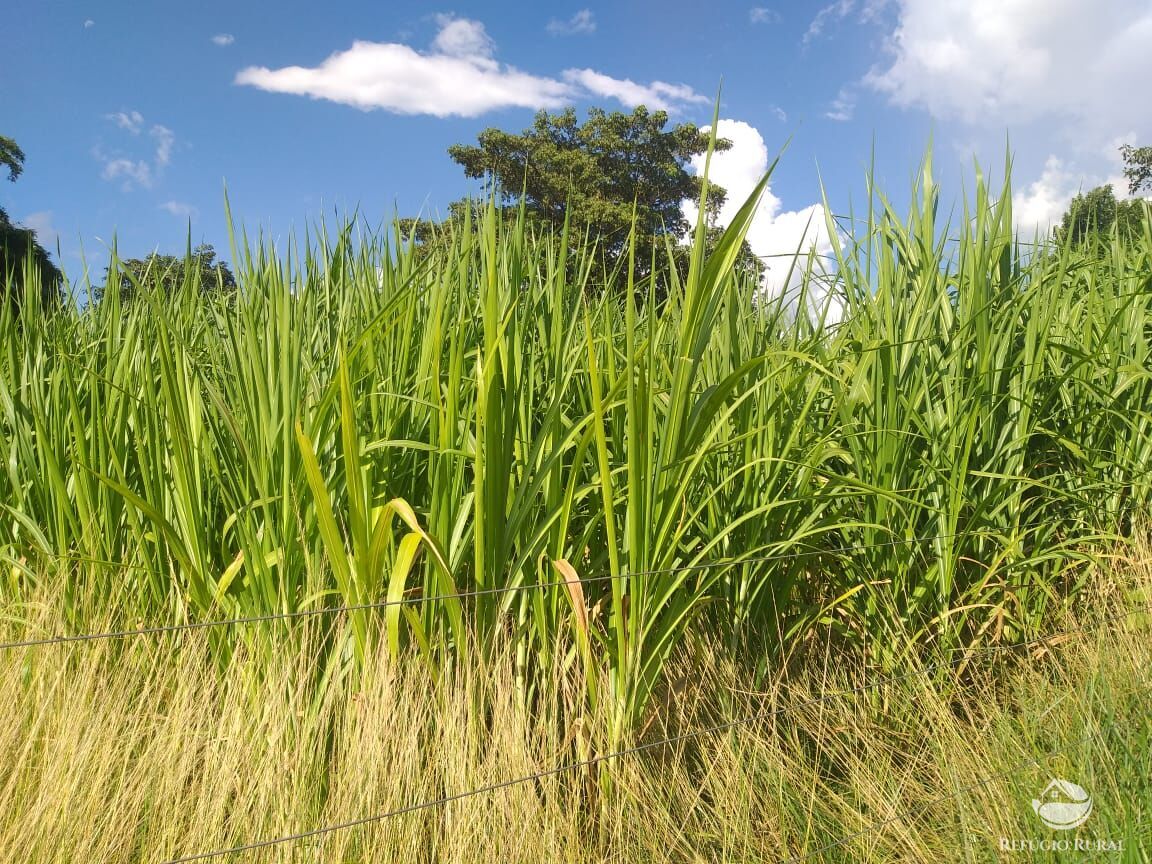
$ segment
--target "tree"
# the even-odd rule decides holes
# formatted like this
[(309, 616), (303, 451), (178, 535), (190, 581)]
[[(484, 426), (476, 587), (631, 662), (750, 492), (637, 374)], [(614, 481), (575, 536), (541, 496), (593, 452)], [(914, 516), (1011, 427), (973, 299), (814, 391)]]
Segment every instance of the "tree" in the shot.
[[(47, 252), (36, 240), (35, 232), (12, 222), (4, 209), (0, 207), (0, 299), (9, 303), (17, 312), (30, 295), (29, 287), (33, 288), (34, 294), (41, 306), (46, 308), (59, 301), (62, 278), (60, 272), (52, 263)], [(0, 135), (0, 168), (7, 169), (9, 182), (15, 182), (23, 170), (25, 154), (13, 139)], [(27, 273), (38, 281), (32, 287), (24, 283)]]
[(1111, 186), (1107, 185), (1094, 188), (1086, 193), (1078, 194), (1072, 201), (1062, 218), (1061, 225), (1057, 230), (1057, 237), (1062, 242), (1067, 241), (1077, 245), (1084, 243), (1088, 237), (1109, 232), (1116, 219), (1117, 202)]
[[(106, 281), (109, 285), (118, 280), (121, 298), (126, 300), (134, 297), (139, 289), (159, 291), (165, 295), (172, 295), (190, 281), (198, 286), (201, 293), (232, 292), (237, 288), (236, 279), (225, 261), (217, 261), (214, 247), (208, 244), (201, 244), (182, 257), (154, 253), (142, 259), (127, 259), (119, 262), (118, 272), (114, 273), (111, 267), (106, 272)], [(98, 296), (104, 296), (107, 286), (97, 291)]]
[(1146, 216), (1146, 205), (1138, 199), (1118, 201), (1111, 185), (1103, 185), (1078, 195), (1073, 199), (1056, 232), (1059, 242), (1070, 242), (1075, 245), (1084, 245), (1098, 237), (1109, 236), (1114, 226), (1121, 236), (1131, 236), (1140, 229)]
[(9, 182), (15, 182), (22, 172), (25, 155), (22, 150), (13, 139), (0, 135), (0, 165), (8, 170)]
[[(636, 215), (638, 276), (646, 275), (654, 247), (659, 257), (665, 235), (677, 242), (690, 228), (681, 208), (683, 201), (700, 197), (702, 180), (687, 171), (689, 160), (707, 151), (710, 136), (689, 122), (667, 129), (668, 117), (665, 111), (650, 112), (641, 105), (629, 114), (592, 108), (582, 125), (572, 108), (556, 114), (539, 111), (531, 128), (518, 135), (490, 127), (479, 134), (477, 146), (455, 145), (449, 148), (450, 157), (463, 167), (467, 176), (491, 181), (504, 206), (521, 199), (530, 216), (557, 229), (568, 216), (575, 237), (588, 231), (597, 241), (610, 271), (626, 253), (634, 206)], [(711, 185), (707, 211), (713, 218), (725, 199), (724, 189)], [(721, 139), (715, 144), (718, 151), (730, 149), (731, 142)]]
[(1145, 188), (1152, 191), (1152, 146), (1148, 146), (1136, 148), (1126, 143), (1119, 148), (1125, 163), (1124, 173), (1129, 182), (1129, 194), (1135, 195)]

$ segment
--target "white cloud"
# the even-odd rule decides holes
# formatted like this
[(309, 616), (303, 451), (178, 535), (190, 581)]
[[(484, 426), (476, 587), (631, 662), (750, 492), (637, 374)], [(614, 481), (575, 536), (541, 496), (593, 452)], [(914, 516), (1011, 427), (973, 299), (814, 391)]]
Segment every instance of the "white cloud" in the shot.
[(175, 216), (185, 219), (196, 219), (198, 216), (198, 209), (190, 204), (173, 200), (169, 200), (159, 205), (159, 208)]
[(802, 41), (805, 45), (820, 36), (829, 24), (842, 20), (852, 12), (856, 5), (856, 0), (835, 0), (835, 2), (821, 8), (813, 19), (803, 37)]
[[(822, 204), (813, 204), (798, 210), (787, 211), (769, 187), (765, 191), (752, 222), (747, 239), (754, 253), (763, 259), (768, 268), (764, 285), (768, 293), (776, 295), (797, 289), (806, 263), (804, 258), (812, 249), (818, 254), (827, 254), (832, 249)], [(749, 124), (739, 120), (721, 119), (718, 126), (717, 135), (733, 142), (730, 150), (713, 154), (709, 171), (710, 180), (726, 190), (727, 197), (718, 217), (719, 224), (728, 225), (769, 168), (768, 149), (760, 132)], [(696, 202), (686, 202), (683, 209), (689, 221), (694, 223), (698, 212)], [(705, 156), (696, 156), (690, 164), (697, 174), (703, 173)], [(789, 280), (789, 270), (795, 261), (796, 269)]]
[(855, 100), (850, 91), (846, 88), (842, 88), (824, 116), (835, 121), (844, 122), (851, 120), (853, 116), (855, 108)]
[(843, 0), (835, 0), (820, 9), (814, 17), (802, 39), (802, 43), (806, 45), (821, 36), (829, 26), (839, 23), (857, 11), (856, 17), (861, 23), (868, 23), (877, 20), (881, 13), (895, 0)]
[(921, 107), (940, 118), (956, 118), (968, 124), (1000, 127), (1042, 119), (1056, 120), (1060, 129), (1081, 138), (1100, 135), (1103, 141), (1131, 127), (1144, 136), (1152, 132), (1152, 100), (1133, 98), (1132, 85), (1152, 78), (1152, 6), (1147, 0), (1115, 0), (1090, 6), (1078, 0), (898, 0), (898, 20), (888, 43), (892, 62), (868, 75), (867, 82), (899, 105)]
[(90, 29), (95, 26), (96, 22), (92, 19), (86, 19), (83, 23), (83, 29)]
[(494, 60), (495, 46), (481, 22), (438, 15), (439, 30), (429, 52), (422, 53), (404, 44), (355, 41), (350, 49), (332, 54), (317, 67), (292, 66), (276, 69), (249, 66), (238, 73), (234, 82), (272, 92), (300, 95), (347, 104), (363, 110), (382, 109), (398, 113), (474, 117), (492, 110), (511, 107), (557, 109), (589, 94), (615, 99), (627, 105), (646, 104), (651, 108), (670, 110), (682, 104), (708, 101), (686, 85), (656, 81), (646, 85), (623, 79), (616, 79), (590, 69), (570, 69), (559, 79), (530, 74)]
[(139, 133), (143, 127), (144, 119), (138, 111), (117, 112), (106, 116), (106, 118), (112, 120), (120, 128), (130, 132), (135, 135)]
[(495, 49), (494, 43), (488, 35), (483, 24), (477, 21), (456, 18), (446, 15), (438, 15), (437, 19), (440, 29), (432, 44), (434, 51), (443, 55), (473, 59), (480, 58), (491, 58)]
[(1122, 160), (1116, 150), (1127, 136), (1120, 136), (1104, 155), (1108, 167), (1104, 173), (1085, 172), (1055, 155), (1049, 155), (1038, 178), (1027, 186), (1013, 193), (1013, 220), (1016, 228), (1025, 239), (1035, 233), (1047, 234), (1050, 229), (1058, 225), (1075, 196), (1101, 185), (1111, 185), (1116, 198), (1122, 200), (1131, 198), (1127, 181), (1122, 172)]
[(754, 7), (749, 10), (749, 19), (752, 24), (768, 24), (780, 22), (781, 18), (780, 13), (773, 9), (766, 7)]
[(653, 110), (673, 111), (687, 103), (705, 103), (710, 101), (686, 85), (656, 81), (646, 85), (637, 83), (629, 79), (617, 79), (591, 69), (571, 69), (563, 73), (566, 81), (579, 85), (593, 95), (610, 98), (630, 107), (644, 105)]
[(568, 20), (551, 19), (546, 26), (546, 31), (553, 36), (588, 34), (594, 33), (597, 25), (592, 11), (588, 9), (582, 9), (576, 13)]
[(570, 84), (525, 73), (492, 60), (493, 46), (481, 23), (462, 19), (443, 19), (431, 53), (421, 53), (403, 44), (355, 41), (350, 49), (332, 54), (316, 68), (293, 66), (277, 69), (249, 66), (238, 73), (234, 82), (269, 91), (329, 100), (367, 110), (379, 108), (402, 114), (428, 114), (439, 117), (456, 116), (474, 117), (494, 109), (512, 107), (557, 109), (571, 100), (574, 94)]
[(112, 180), (123, 178), (127, 181), (128, 188), (134, 182), (145, 187), (150, 187), (153, 182), (153, 174), (150, 164), (143, 160), (132, 160), (125, 158), (110, 158), (104, 160), (104, 165), (101, 175), (104, 180)]
[(1141, 97), (1137, 88), (1152, 77), (1152, 4), (1147, 0), (1117, 0), (1091, 5), (1082, 0), (887, 0), (893, 14), (884, 58), (864, 79), (864, 85), (886, 96), (893, 105), (926, 110), (966, 156), (974, 152), (993, 158), (1003, 147), (1006, 130), (1014, 152), (1015, 176), (1029, 181), (1013, 195), (1016, 226), (1024, 234), (1056, 224), (1076, 192), (1110, 181), (1119, 197), (1127, 191), (1119, 182), (1120, 162), (1116, 149), (1121, 140), (1147, 140), (1152, 134), (1152, 101)]
[(56, 246), (59, 235), (53, 224), (53, 211), (37, 211), (27, 215), (19, 222), (25, 227), (33, 230), (39, 243), (47, 249), (51, 250)]
[[(100, 145), (93, 150), (93, 154), (103, 165), (100, 176), (107, 180), (124, 179), (126, 191), (134, 184), (147, 188), (152, 187), (159, 175), (170, 162), (175, 142), (175, 136), (172, 130), (160, 124), (152, 124), (148, 130), (148, 136), (152, 140), (154, 149), (151, 159), (132, 157), (121, 152), (107, 153)], [(145, 127), (145, 118), (137, 111), (125, 111), (105, 116), (117, 126), (137, 137)]]
[(1040, 177), (1023, 190), (1014, 192), (1012, 204), (1015, 227), (1026, 238), (1037, 233), (1046, 234), (1051, 227), (1058, 224), (1072, 199), (1082, 188), (1082, 179), (1069, 170), (1062, 160), (1055, 156), (1049, 156)]
[(166, 127), (156, 124), (151, 127), (149, 133), (155, 142), (155, 162), (158, 167), (163, 167), (169, 164), (175, 140), (174, 132)]
[(221, 33), (212, 36), (210, 40), (213, 44), (222, 47), (226, 47), (232, 45), (235, 41), (235, 37), (229, 33)]

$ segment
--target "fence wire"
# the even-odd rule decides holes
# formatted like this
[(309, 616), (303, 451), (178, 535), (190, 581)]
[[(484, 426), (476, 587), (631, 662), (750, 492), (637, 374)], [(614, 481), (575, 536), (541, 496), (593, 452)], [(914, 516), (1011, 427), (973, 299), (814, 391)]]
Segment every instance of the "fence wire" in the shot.
[[(293, 843), (379, 822), (477, 796), (544, 779), (643, 752), (774, 718), (835, 699), (856, 695), (930, 673), (941, 668), (955, 668), (975, 655), (1005, 648), (1023, 647), (1072, 635), (1081, 635), (1101, 629), (1107, 624), (1127, 619), (1139, 613), (1152, 612), (1152, 606), (1143, 606), (1103, 618), (1094, 627), (1073, 629), (1050, 634), (1040, 640), (1030, 640), (1011, 646), (997, 646), (969, 651), (964, 658), (947, 663), (937, 662), (907, 673), (883, 677), (855, 688), (824, 693), (817, 697), (661, 739), (526, 775), (355, 819), (227, 848), (208, 851), (166, 860), (161, 864), (186, 864)], [(796, 858), (786, 859), (788, 863), (801, 861), (884, 827), (942, 801), (954, 798), (966, 791), (986, 785), (1021, 767), (1015, 766), (1007, 771), (995, 774), (906, 812), (902, 812)], [(1113, 724), (1104, 724), (1101, 729), (1087, 738), (1023, 763), (1024, 768), (1099, 736)]]
[[(564, 581), (550, 581), (518, 584), (440, 595), (428, 595), (287, 612), (174, 624), (156, 625), (123, 630), (51, 636), (0, 643), (0, 651), (51, 645), (60, 645), (192, 631), (213, 628), (293, 620), (332, 614), (385, 609), (395, 607), (473, 598), (516, 592), (561, 587)], [(881, 542), (749, 557), (724, 561), (704, 562), (660, 569), (623, 572), (618, 577), (610, 574), (580, 578), (580, 585), (596, 584), (619, 579), (668, 575), (737, 567), (752, 564), (802, 559), (807, 557), (844, 555), (854, 552), (965, 537), (988, 536), (1003, 536), (1004, 532), (993, 529), (976, 530), (920, 536)], [(1046, 524), (1042, 521), (1011, 527), (1011, 531), (1023, 531)]]

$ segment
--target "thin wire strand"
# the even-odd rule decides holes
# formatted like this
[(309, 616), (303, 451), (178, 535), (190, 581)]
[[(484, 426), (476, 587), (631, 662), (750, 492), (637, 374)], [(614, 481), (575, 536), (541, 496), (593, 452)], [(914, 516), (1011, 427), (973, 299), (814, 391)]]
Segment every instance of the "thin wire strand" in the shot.
[[(0, 643), (0, 651), (22, 648), (87, 642), (191, 631), (211, 628), (297, 619), (337, 613), (376, 610), (399, 606), (473, 598), (526, 590), (533, 590), (561, 586), (562, 581), (517, 584), (443, 595), (422, 596), (280, 613), (272, 613), (236, 618), (143, 627), (134, 629), (47, 637)], [(998, 534), (993, 528), (972, 531), (930, 535), (868, 544), (853, 545), (831, 549), (817, 549), (715, 562), (705, 562), (670, 568), (636, 571), (618, 576), (605, 575), (582, 578), (581, 583), (585, 585), (610, 581), (617, 578), (645, 577), (741, 566), (748, 564), (792, 560), (820, 555), (839, 555), (851, 552), (961, 537)], [(1046, 523), (1038, 522), (1017, 526), (1015, 530), (1026, 530)]]
[[(855, 688), (831, 692), (790, 705), (753, 713), (745, 717), (693, 730), (653, 742), (642, 744), (546, 770), (368, 816), (242, 845), (165, 860), (162, 864), (185, 864), (277, 846), (379, 822), (472, 797), (547, 778), (626, 756), (735, 728), (762, 720), (770, 719), (835, 699), (862, 693), (945, 668), (958, 666), (961, 660), (948, 663), (936, 662), (919, 669), (893, 676), (886, 676)], [(1100, 629), (1107, 623), (1125, 618), (1145, 609), (1137, 609), (1101, 619), (1093, 629)], [(1081, 633), (1086, 631), (1082, 628), (1049, 635), (1050, 640), (1070, 633)], [(847, 842), (857, 834), (842, 838), (839, 842)], [(977, 649), (971, 655), (988, 649)]]

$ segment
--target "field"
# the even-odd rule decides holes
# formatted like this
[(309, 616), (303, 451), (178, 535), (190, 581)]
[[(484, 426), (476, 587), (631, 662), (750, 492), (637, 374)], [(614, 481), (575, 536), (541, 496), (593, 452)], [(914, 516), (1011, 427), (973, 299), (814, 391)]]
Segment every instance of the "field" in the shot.
[[(927, 168), (903, 218), (875, 190), (863, 214), (842, 218), (833, 257), (801, 260), (788, 297), (758, 297), (736, 267), (753, 200), (714, 245), (698, 229), (686, 273), (657, 258), (649, 268), (672, 287), (659, 302), (625, 269), (611, 287), (597, 284), (596, 248), (487, 211), (418, 249), (392, 229), (343, 224), (284, 244), (234, 237), (235, 295), (199, 283), (195, 270), (169, 295), (110, 279), (99, 303), (0, 314), (0, 568), (4, 642), (0, 654), (5, 763), (0, 770), (0, 861), (165, 861), (363, 819), (543, 771), (540, 779), (219, 859), (234, 861), (526, 861), (1002, 860), (996, 837), (1052, 837), (1028, 806), (1057, 766), (1094, 788), (1096, 816), (1075, 836), (1123, 840), (1123, 860), (1149, 861), (1147, 666), (1148, 555), (1141, 539), (1152, 492), (1152, 234), (1073, 248), (1014, 236), (1009, 189), (977, 184), (961, 213), (946, 223)], [(59, 638), (160, 626), (196, 628), (61, 643)]]

